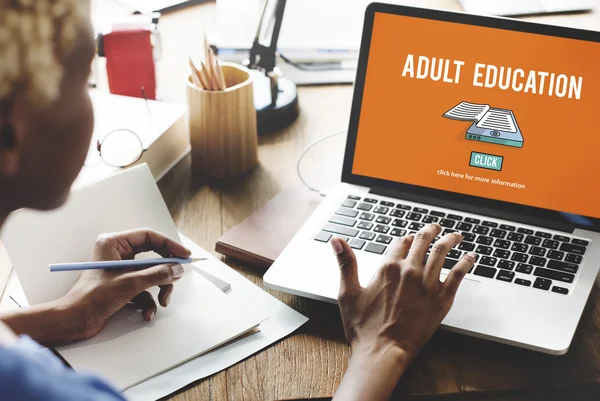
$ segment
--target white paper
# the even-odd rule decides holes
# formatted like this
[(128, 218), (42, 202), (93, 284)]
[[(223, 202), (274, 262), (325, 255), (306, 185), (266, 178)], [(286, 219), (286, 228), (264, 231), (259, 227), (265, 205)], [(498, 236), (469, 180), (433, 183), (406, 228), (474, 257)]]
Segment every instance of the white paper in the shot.
[[(246, 307), (264, 311), (272, 317), (260, 324), (260, 332), (251, 335), (189, 361), (177, 367), (143, 382), (125, 391), (125, 396), (131, 401), (145, 401), (159, 399), (180, 389), (191, 383), (214, 374), (233, 365), (292, 333), (309, 320), (307, 318), (270, 295), (211, 255), (203, 267), (209, 273), (232, 284), (231, 289), (227, 292), (228, 296), (245, 301)], [(195, 254), (204, 252), (201, 248), (181, 233), (182, 242)]]
[(484, 116), (490, 109), (490, 105), (480, 104), (476, 104), (463, 101), (453, 108), (444, 114), (443, 117), (456, 120), (469, 121), (477, 121), (481, 120)]
[[(107, 380), (119, 389), (124, 390), (146, 379), (154, 376), (221, 345), (250, 330), (270, 316), (264, 311), (245, 307), (244, 313), (240, 313), (240, 309), (244, 307), (244, 301), (228, 296), (195, 271), (189, 270), (175, 285), (170, 304), (167, 308), (159, 307), (152, 322), (145, 322), (139, 310), (131, 304), (122, 309), (111, 318), (107, 327), (91, 339), (56, 348), (76, 371), (91, 371)], [(152, 289), (152, 293), (156, 298), (158, 290)]]
[(490, 109), (477, 124), (477, 127), (485, 129), (508, 132), (516, 133), (517, 131), (513, 118), (510, 112), (505, 110), (495, 109)]

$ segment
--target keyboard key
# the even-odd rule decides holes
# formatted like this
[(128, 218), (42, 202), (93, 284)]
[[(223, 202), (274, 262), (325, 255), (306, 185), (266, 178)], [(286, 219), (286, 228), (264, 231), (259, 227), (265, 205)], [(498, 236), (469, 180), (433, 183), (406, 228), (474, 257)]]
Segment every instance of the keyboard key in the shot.
[(520, 263), (517, 266), (516, 271), (523, 274), (531, 274), (533, 270), (533, 266), (528, 264)]
[(580, 264), (582, 260), (582, 258), (580, 255), (568, 254), (566, 255), (565, 261), (573, 263)]
[(542, 241), (540, 237), (529, 236), (525, 238), (525, 244), (533, 245), (537, 246), (541, 244), (541, 240)]
[(536, 276), (541, 277), (549, 279), (569, 283), (573, 283), (575, 276), (571, 274), (539, 267), (535, 269), (533, 275)]
[(360, 210), (365, 211), (369, 211), (371, 210), (373, 206), (371, 204), (365, 203), (361, 203), (357, 208)]
[(538, 231), (535, 234), (535, 236), (543, 238), (552, 238), (552, 234), (546, 232)]
[(386, 216), (380, 216), (376, 218), (376, 223), (385, 224), (389, 224), (391, 220), (391, 218)]
[(458, 260), (446, 258), (442, 267), (444, 269), (451, 269), (455, 266), (458, 261)]
[(477, 234), (486, 235), (488, 234), (490, 228), (481, 226), (477, 226), (473, 229), (473, 233)]
[(360, 239), (363, 239), (371, 241), (372, 240), (375, 238), (376, 234), (372, 232), (367, 231), (363, 231), (359, 236)]
[(413, 211), (417, 213), (426, 214), (428, 213), (428, 210), (423, 208), (422, 208), (417, 207), (413, 208)]
[(406, 217), (408, 219), (414, 221), (419, 221), (422, 217), (422, 215), (418, 213), (414, 213), (408, 213)]
[(528, 235), (533, 235), (534, 233), (534, 231), (530, 229), (520, 228), (519, 229), (518, 227), (517, 232), (520, 233)]
[(561, 245), (559, 250), (578, 255), (584, 255), (586, 250), (586, 248), (582, 246), (565, 243), (561, 243), (563, 244)]
[(317, 241), (322, 242), (328, 242), (332, 236), (332, 234), (325, 232), (322, 231), (318, 233), (314, 239)]
[(556, 251), (552, 250), (548, 252), (547, 257), (551, 259), (557, 260), (561, 261), (564, 257), (565, 253), (561, 251)]
[(347, 199), (342, 203), (342, 207), (350, 208), (354, 208), (356, 206), (357, 202), (353, 200)]
[(532, 287), (544, 290), (548, 290), (550, 287), (552, 283), (552, 281), (547, 279), (539, 278), (537, 278), (534, 283)]
[(456, 229), (460, 231), (469, 231), (472, 229), (473, 225), (468, 223), (461, 222), (456, 225)]
[(546, 265), (547, 259), (545, 258), (535, 256), (531, 256), (528, 263), (536, 266), (540, 266), (542, 267)]
[(493, 250), (493, 248), (487, 246), (481, 245), (479, 245), (475, 251), (476, 254), (489, 256), (490, 255), (492, 254)]
[(528, 259), (528, 255), (516, 252), (514, 252), (511, 258), (511, 260), (518, 262), (526, 262)]
[(529, 247), (528, 245), (517, 243), (516, 243), (512, 245), (511, 250), (512, 251), (518, 252), (525, 253), (528, 251)]
[(375, 217), (375, 215), (368, 213), (362, 213), (359, 218), (362, 220), (372, 221)]
[(573, 244), (582, 246), (587, 247), (589, 244), (589, 242), (585, 240), (576, 239), (572, 239), (572, 241), (571, 241)]
[(554, 235), (553, 239), (564, 242), (570, 242), (570, 238), (565, 236), (558, 235)]
[(406, 213), (405, 211), (397, 209), (394, 209), (390, 214), (390, 216), (395, 217), (403, 218)]
[(448, 253), (448, 257), (454, 259), (460, 259), (461, 255), (462, 257), (462, 252), (459, 251), (455, 249), (453, 249)]
[(364, 201), (368, 203), (377, 204), (378, 202), (378, 200), (377, 199), (369, 198), (365, 198)]
[(379, 235), (376, 240), (376, 242), (382, 243), (385, 244), (389, 244), (392, 242), (393, 238), (394, 237), (383, 235)]
[(527, 286), (531, 286), (531, 281), (522, 279), (520, 278), (516, 278), (518, 279), (515, 279), (514, 283), (520, 285)]
[(497, 228), (498, 227), (498, 223), (493, 222), (489, 221), (483, 221), (481, 224), (484, 226), (493, 228)]
[(493, 267), (495, 266), (497, 262), (497, 258), (485, 256), (484, 256), (480, 258), (479, 263), (479, 264)]
[(346, 217), (334, 215), (329, 220), (329, 222), (333, 223), (347, 226), (352, 227), (356, 224), (357, 220)]
[(444, 217), (445, 215), (445, 213), (437, 211), (432, 211), (431, 210), (430, 215), (438, 217)]
[(498, 248), (505, 249), (509, 249), (510, 245), (510, 242), (505, 240), (498, 239), (494, 242), (493, 246)]
[(357, 201), (361, 199), (361, 197), (353, 195), (348, 195), (347, 198), (352, 200), (356, 200)]
[(567, 293), (568, 295), (568, 289), (566, 288), (555, 286), (552, 287), (552, 292), (553, 292), (566, 295)]
[(357, 216), (359, 212), (355, 210), (351, 209), (343, 208), (345, 207), (339, 207), (335, 213), (335, 214), (343, 216), (351, 217), (353, 218)]
[(459, 221), (463, 220), (463, 217), (459, 215), (453, 214), (448, 214), (447, 217), (449, 219), (457, 220)]
[(514, 268), (515, 264), (515, 262), (506, 260), (500, 260), (498, 264), (498, 267), (502, 269), (508, 270), (512, 270)]
[(402, 237), (402, 236), (406, 235), (407, 231), (403, 229), (394, 228), (390, 233), (390, 235), (398, 237)]
[(359, 229), (365, 230), (369, 230), (373, 227), (373, 223), (371, 223), (363, 221), (364, 222), (360, 222), (357, 227)]
[(354, 238), (349, 242), (350, 247), (354, 249), (361, 250), (364, 246), (366, 242), (362, 240)]
[(495, 275), (497, 271), (497, 269), (491, 267), (483, 266), (477, 266), (474, 271), (473, 274), (489, 278), (493, 278)]
[(454, 228), (454, 227), (456, 223), (454, 220), (447, 219), (443, 219), (439, 222), (440, 226), (447, 228)]
[(395, 205), (396, 204), (386, 201), (381, 201), (380, 204), (387, 207), (392, 207), (392, 209)]
[(463, 237), (463, 240), (467, 242), (474, 242), (476, 238), (476, 235), (474, 234), (468, 233), (462, 232), (464, 233), (461, 233)]
[(402, 228), (407, 227), (405, 226), (409, 223), (405, 220), (395, 219), (392, 224), (393, 226)]
[(559, 245), (559, 242), (554, 240), (546, 239), (545, 239), (542, 244), (542, 247), (552, 249), (557, 249)]
[(547, 267), (556, 270), (568, 273), (576, 274), (579, 268), (579, 266), (575, 264), (568, 263), (552, 260), (550, 260)]
[(389, 209), (388, 207), (380, 206), (376, 207), (375, 208), (373, 211), (375, 213), (380, 214), (384, 214), (384, 215), (388, 213)]
[(386, 246), (384, 245), (379, 244), (371, 242), (369, 243), (368, 243), (364, 250), (368, 252), (379, 254), (383, 254), (385, 252)]
[(511, 271), (504, 270), (500, 270), (497, 275), (496, 278), (498, 280), (508, 282), (512, 282), (513, 279), (515, 275), (515, 273)]
[(458, 247), (459, 250), (461, 250), (469, 252), (474, 250), (475, 248), (475, 244), (468, 242), (462, 242)]
[(452, 234), (457, 232), (459, 232), (453, 229), (449, 229), (447, 228), (446, 230), (445, 228), (441, 234), (443, 236), (448, 234)]
[(380, 233), (387, 234), (390, 229), (390, 227), (385, 225), (376, 225), (373, 231)]
[(490, 236), (497, 238), (504, 239), (507, 233), (508, 232), (501, 230), (497, 229), (493, 229), (490, 233)]
[(499, 228), (502, 230), (511, 231), (511, 232), (516, 230), (516, 227), (510, 225), (502, 224), (501, 224)]
[(428, 215), (423, 217), (422, 222), (428, 224), (432, 223), (436, 223), (440, 220), (438, 219), (440, 218)]
[(532, 246), (529, 251), (529, 254), (536, 256), (541, 256), (539, 257), (545, 256), (546, 252), (546, 249), (540, 247)]
[(334, 235), (333, 236), (333, 237), (338, 238), (346, 242), (350, 241), (349, 240), (349, 237), (341, 235), (336, 235), (338, 234)]
[(418, 231), (426, 225), (422, 223), (418, 223), (414, 222), (410, 224), (408, 228), (409, 230)]
[(494, 242), (493, 238), (481, 235), (477, 238), (476, 243), (479, 244), (486, 245), (490, 245)]
[(496, 249), (493, 255), (495, 257), (497, 257), (501, 259), (508, 259), (510, 256), (510, 251), (501, 249)]
[(396, 207), (398, 209), (407, 210), (411, 210), (411, 207), (407, 205), (401, 204), (397, 204)]
[(522, 242), (524, 238), (524, 234), (516, 233), (515, 233), (512, 232), (508, 234), (507, 239), (508, 240), (518, 242)]
[(480, 220), (478, 219), (468, 217), (466, 218), (465, 218), (464, 222), (472, 224), (480, 224)]
[(324, 228), (323, 226), (323, 231), (325, 231), (350, 237), (355, 237), (358, 235), (359, 231), (358, 229), (341, 226), (336, 224), (325, 224)]

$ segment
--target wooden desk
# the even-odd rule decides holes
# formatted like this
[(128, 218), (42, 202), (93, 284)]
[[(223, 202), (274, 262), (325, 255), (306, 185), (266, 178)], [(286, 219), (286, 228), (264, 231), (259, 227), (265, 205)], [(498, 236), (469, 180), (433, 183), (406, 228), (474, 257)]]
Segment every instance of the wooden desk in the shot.
[[(295, 171), (297, 157), (307, 144), (324, 136), (347, 128), (352, 93), (351, 86), (299, 88), (301, 114), (297, 122), (287, 129), (276, 134), (260, 138), (260, 167), (244, 177), (228, 181), (210, 182), (195, 180), (191, 175), (189, 157), (182, 161), (160, 183), (160, 188), (179, 229), (206, 249), (212, 250), (218, 238), (262, 206), (282, 189), (300, 184)], [(269, 292), (311, 319), (299, 332), (235, 366), (193, 385), (173, 396), (172, 400), (271, 400), (331, 397), (338, 385), (347, 366), (350, 350), (345, 341), (338, 311), (334, 306), (273, 291)], [(567, 357), (550, 357), (445, 332), (439, 332), (397, 388), (400, 394), (438, 394), (469, 393), (467, 399), (483, 399), (483, 393), (493, 388), (520, 389), (519, 373), (534, 361), (544, 360), (550, 368), (579, 353), (577, 346)], [(215, 5), (210, 3), (163, 16), (161, 26), (163, 37), (164, 55), (158, 66), (159, 88), (165, 100), (185, 103), (183, 79), (187, 72), (187, 55), (200, 52), (202, 32), (214, 30), (215, 24)], [(307, 157), (305, 176), (316, 187), (339, 182), (344, 139), (338, 136), (325, 142)], [(600, 26), (599, 13), (581, 15), (538, 17), (532, 19), (567, 25), (572, 24), (594, 29)], [(485, 399), (514, 401), (533, 398), (540, 392), (514, 393), (509, 391), (498, 395), (486, 395)], [(227, 261), (230, 266), (262, 287), (262, 272)], [(98, 0), (94, 2), (96, 15), (112, 15), (123, 11), (109, 2)], [(497, 372), (506, 372), (506, 366), (514, 366), (513, 376), (478, 375), (480, 367), (491, 373), (489, 360), (498, 365)], [(457, 2), (451, 0), (411, 2), (440, 8), (459, 9)], [(544, 392), (542, 396), (545, 400), (563, 399), (574, 394), (567, 390)], [(565, 375), (589, 373), (590, 377), (598, 377), (597, 366), (591, 363)], [(584, 320), (598, 330), (600, 326), (600, 316), (587, 314)], [(558, 384), (562, 383), (558, 377), (545, 375), (545, 371), (540, 371), (538, 385), (548, 380)], [(480, 356), (476, 364), (469, 367), (472, 360), (464, 358), (465, 354)], [(596, 354), (589, 359), (600, 358), (600, 344), (595, 344)], [(596, 304), (600, 295), (595, 290), (592, 301)], [(587, 395), (593, 390), (586, 387), (583, 392)]]

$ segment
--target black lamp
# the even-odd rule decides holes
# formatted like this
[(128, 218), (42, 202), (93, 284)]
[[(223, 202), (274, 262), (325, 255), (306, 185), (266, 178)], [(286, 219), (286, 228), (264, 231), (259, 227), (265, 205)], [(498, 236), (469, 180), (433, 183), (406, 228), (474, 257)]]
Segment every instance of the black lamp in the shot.
[(292, 123), (297, 117), (299, 113), (298, 99), (296, 85), (291, 81), (283, 76), (276, 64), (277, 46), (286, 4), (286, 0), (266, 0), (257, 31), (250, 53), (250, 58), (245, 63), (252, 73), (254, 78), (254, 89), (255, 105), (257, 112), (258, 133), (263, 134), (281, 129)]

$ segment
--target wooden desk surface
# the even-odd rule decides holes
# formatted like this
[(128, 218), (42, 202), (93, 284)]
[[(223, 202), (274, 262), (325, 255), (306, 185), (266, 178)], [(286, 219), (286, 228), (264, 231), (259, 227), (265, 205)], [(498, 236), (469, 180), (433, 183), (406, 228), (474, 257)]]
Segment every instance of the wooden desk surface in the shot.
[[(189, 157), (176, 166), (160, 183), (160, 189), (179, 229), (207, 250), (213, 250), (218, 238), (262, 206), (284, 188), (300, 184), (295, 171), (297, 157), (307, 144), (323, 136), (346, 129), (351, 104), (352, 90), (350, 86), (299, 88), (301, 115), (295, 124), (279, 133), (260, 138), (260, 167), (246, 176), (234, 180), (214, 182), (198, 181), (191, 176)], [(338, 311), (334, 306), (273, 291), (269, 292), (311, 319), (299, 332), (235, 366), (191, 386), (173, 396), (172, 400), (273, 400), (328, 397), (332, 396), (346, 368), (351, 349), (345, 343)], [(448, 394), (484, 390), (497, 380), (518, 381), (518, 368), (513, 378), (481, 377), (461, 360), (461, 350), (482, 349), (482, 359), (490, 354), (488, 343), (440, 331), (425, 350), (422, 357), (401, 382), (397, 392), (405, 394)], [(165, 15), (161, 20), (164, 54), (157, 67), (159, 88), (163, 100), (185, 103), (183, 79), (187, 71), (187, 55), (200, 53), (202, 33), (215, 29), (216, 15), (214, 2)], [(339, 181), (344, 140), (341, 136), (328, 140), (308, 155), (304, 167), (306, 178), (316, 187), (333, 184)], [(600, 28), (600, 17), (598, 12), (580, 15), (537, 17), (531, 19), (566, 25), (576, 25), (591, 29)], [(122, 13), (122, 9), (105, 0), (95, 0), (93, 14), (99, 18)], [(262, 272), (227, 261), (230, 266), (262, 287)], [(451, 0), (410, 1), (409, 3), (448, 9), (459, 9), (458, 2)], [(510, 363), (524, 352), (499, 345), (499, 353), (507, 356), (501, 363)], [(517, 395), (510, 392), (485, 399), (508, 400), (532, 399), (533, 394)], [(544, 399), (561, 399), (558, 392), (544, 395)], [(549, 364), (558, 363), (550, 357), (542, 356)], [(526, 353), (525, 358), (541, 357)], [(543, 371), (539, 380), (544, 381)]]

